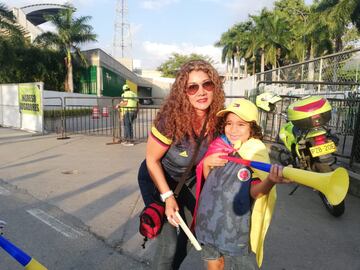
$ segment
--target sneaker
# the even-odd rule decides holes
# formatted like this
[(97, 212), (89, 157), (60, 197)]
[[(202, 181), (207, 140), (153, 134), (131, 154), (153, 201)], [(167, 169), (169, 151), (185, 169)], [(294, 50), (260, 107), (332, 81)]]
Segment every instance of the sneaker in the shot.
[(126, 141), (122, 143), (122, 145), (127, 146), (134, 146), (134, 143), (127, 141)]

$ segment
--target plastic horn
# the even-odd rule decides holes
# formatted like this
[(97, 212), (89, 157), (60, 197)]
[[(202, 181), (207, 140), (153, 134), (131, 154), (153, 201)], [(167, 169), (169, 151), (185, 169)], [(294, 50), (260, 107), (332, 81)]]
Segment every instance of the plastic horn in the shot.
[(0, 247), (1, 247), (10, 255), (23, 266), (28, 270), (47, 270), (47, 268), (45, 267), (33, 258), (32, 258), (10, 242), (2, 236), (0, 236)]
[[(330, 204), (337, 205), (343, 201), (347, 193), (349, 186), (349, 176), (347, 170), (341, 167), (331, 172), (323, 173), (319, 173), (288, 167), (284, 167), (283, 172), (283, 176), (288, 179), (303, 185), (311, 187), (319, 191), (325, 195)], [(271, 164), (254, 161), (247, 160), (237, 157), (233, 157), (222, 155), (220, 157), (236, 163), (242, 164), (246, 166), (252, 167), (266, 172), (270, 172)]]
[(186, 224), (179, 213), (177, 212), (175, 212), (175, 214), (179, 220), (180, 222), (179, 224), (180, 226), (183, 230), (197, 251), (201, 251), (202, 249), (199, 243)]

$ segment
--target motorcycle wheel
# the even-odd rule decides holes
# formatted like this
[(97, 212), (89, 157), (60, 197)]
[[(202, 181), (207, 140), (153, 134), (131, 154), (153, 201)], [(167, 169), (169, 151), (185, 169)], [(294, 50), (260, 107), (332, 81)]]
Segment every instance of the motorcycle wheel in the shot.
[[(319, 195), (327, 210), (332, 216), (336, 217), (340, 217), (345, 211), (345, 202), (344, 200), (337, 205), (331, 205), (325, 196), (325, 195), (320, 192), (319, 191)], [(328, 172), (332, 171), (331, 167), (327, 164), (319, 163), (315, 163), (315, 168), (317, 172)]]
[(344, 199), (340, 204), (336, 205), (331, 205), (328, 201), (324, 194), (323, 195), (320, 191), (319, 194), (327, 210), (331, 215), (335, 217), (339, 217), (344, 213), (345, 209), (345, 204)]

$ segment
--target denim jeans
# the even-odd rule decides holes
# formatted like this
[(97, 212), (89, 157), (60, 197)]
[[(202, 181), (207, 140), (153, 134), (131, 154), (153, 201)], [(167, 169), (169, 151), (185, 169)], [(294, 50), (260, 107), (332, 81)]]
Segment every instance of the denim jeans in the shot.
[[(179, 269), (181, 264), (185, 258), (190, 248), (192, 247), (188, 238), (182, 229), (174, 227), (166, 221), (164, 225), (160, 234), (157, 239), (156, 256), (152, 262), (152, 270), (164, 270)], [(192, 214), (194, 209), (195, 203), (195, 199), (194, 195), (195, 189), (195, 184), (192, 190), (188, 189), (185, 184), (177, 198), (177, 202), (179, 207), (179, 212), (182, 217), (189, 227), (192, 220)]]
[(138, 173), (138, 182), (140, 190), (144, 203), (146, 206), (155, 201), (155, 198), (158, 198), (159, 201), (159, 195), (155, 186), (148, 172), (146, 165), (146, 160), (144, 160), (141, 164)]
[(136, 112), (134, 111), (126, 111), (124, 114), (123, 120), (124, 122), (124, 134), (125, 140), (133, 140), (133, 121), (135, 120), (136, 116)]
[[(175, 228), (165, 220), (161, 233), (156, 239), (156, 249), (155, 256), (152, 263), (152, 269), (157, 270), (162, 270), (179, 269), (181, 264), (185, 258), (191, 246), (185, 233), (180, 228)], [(155, 200), (159, 200), (159, 195), (149, 174), (147, 169), (145, 159), (140, 166), (138, 174), (138, 181), (140, 189), (145, 205), (149, 204)], [(192, 220), (192, 215), (195, 205), (195, 185), (192, 185), (190, 190), (185, 184), (176, 200), (180, 209), (179, 212), (186, 223), (187, 223), (189, 227)]]

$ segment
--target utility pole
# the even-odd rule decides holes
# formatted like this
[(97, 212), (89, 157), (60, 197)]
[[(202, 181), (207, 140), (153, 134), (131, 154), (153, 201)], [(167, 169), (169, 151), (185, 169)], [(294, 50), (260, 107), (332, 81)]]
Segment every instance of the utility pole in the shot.
[(116, 5), (116, 13), (114, 25), (113, 49), (113, 55), (117, 60), (119, 57), (124, 58), (131, 58), (131, 48), (132, 44), (131, 40), (130, 25), (127, 19), (128, 9), (126, 0), (117, 0)]

